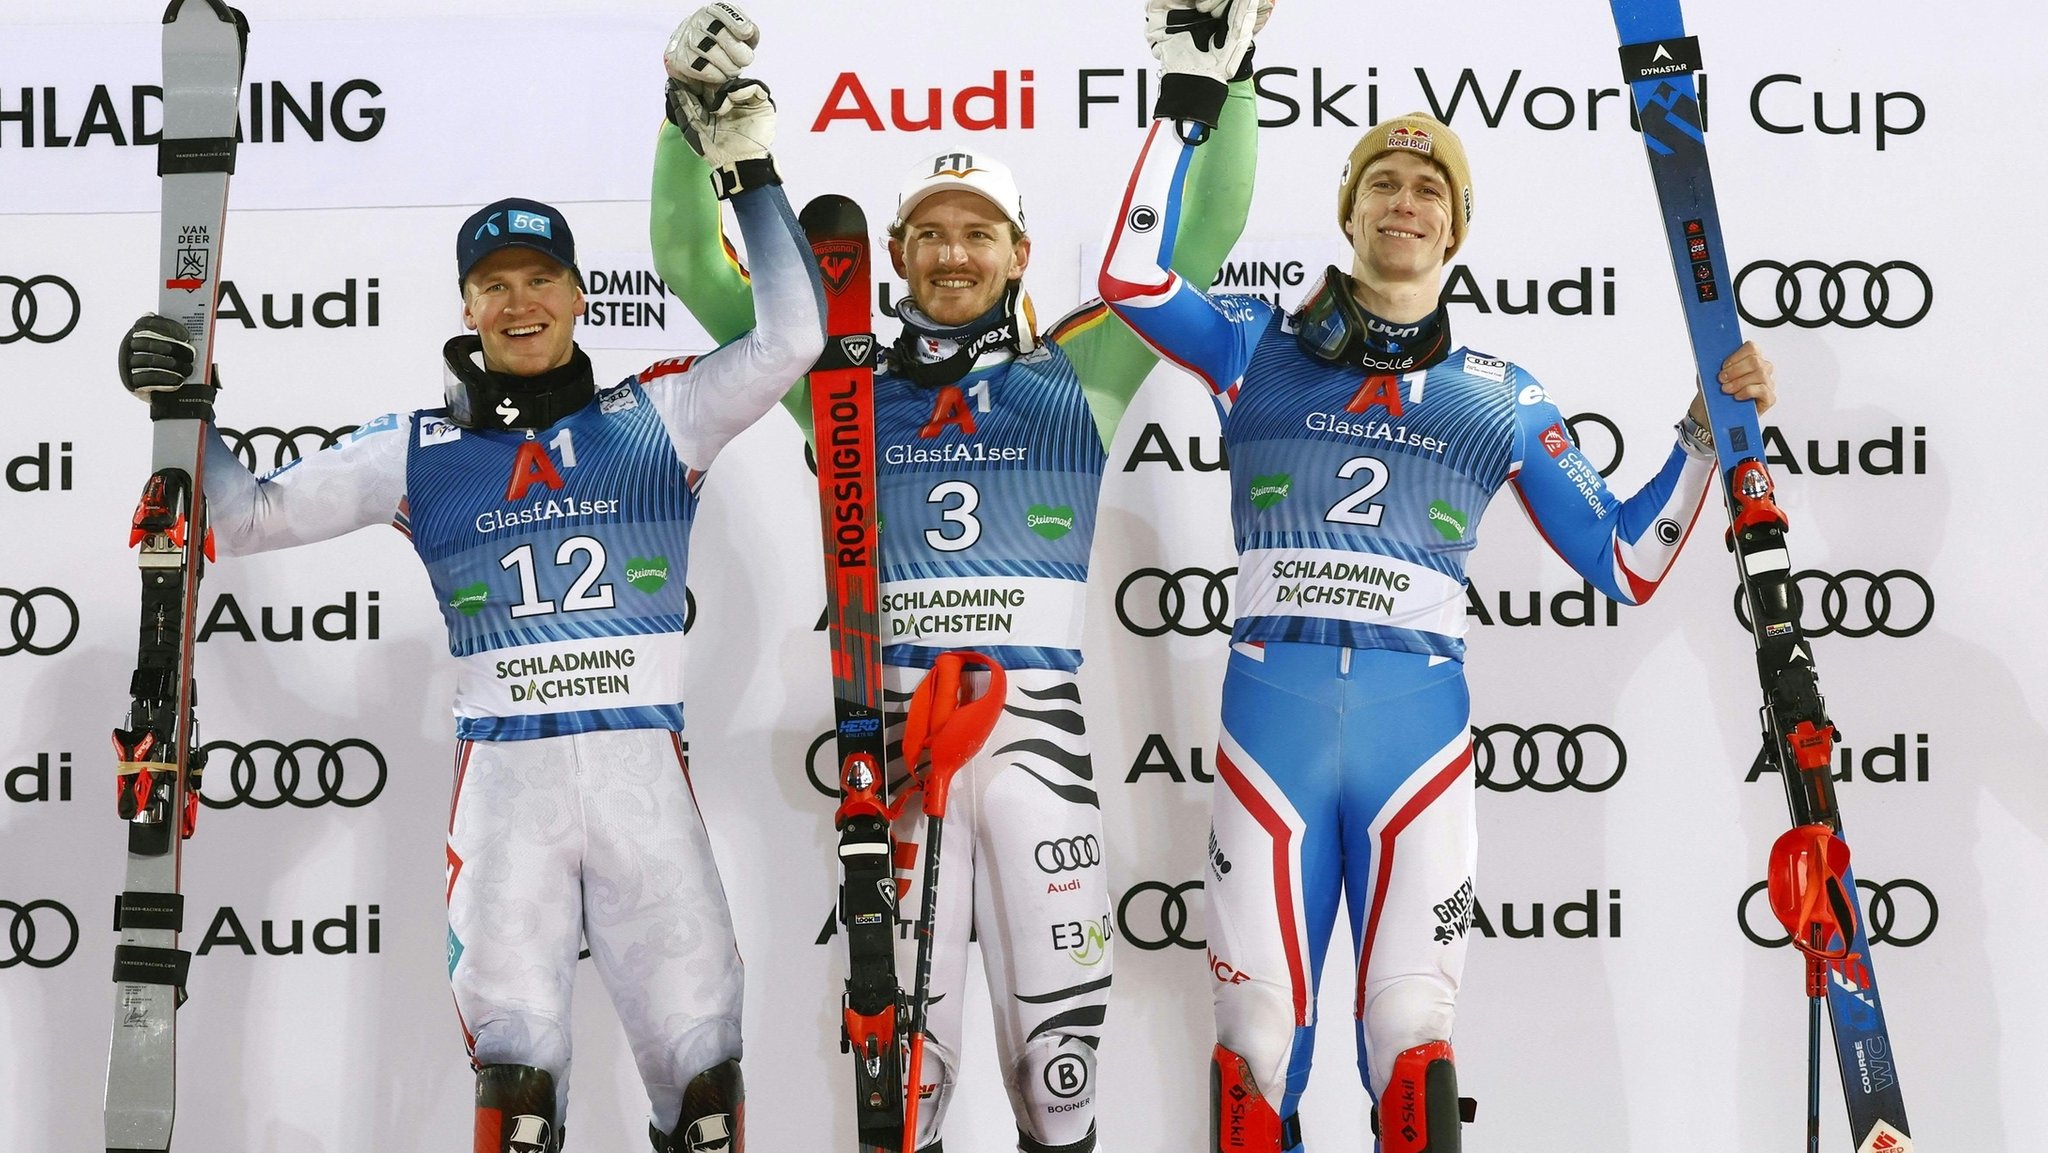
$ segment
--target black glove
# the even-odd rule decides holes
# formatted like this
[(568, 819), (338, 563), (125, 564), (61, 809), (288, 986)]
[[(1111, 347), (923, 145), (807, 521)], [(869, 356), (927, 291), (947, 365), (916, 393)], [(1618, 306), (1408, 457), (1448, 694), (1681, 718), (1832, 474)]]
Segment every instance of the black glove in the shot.
[(146, 314), (134, 323), (122, 339), (119, 351), (118, 371), (123, 386), (140, 399), (149, 400), (153, 394), (179, 389), (191, 374), (195, 361), (195, 351), (184, 325), (156, 314)]

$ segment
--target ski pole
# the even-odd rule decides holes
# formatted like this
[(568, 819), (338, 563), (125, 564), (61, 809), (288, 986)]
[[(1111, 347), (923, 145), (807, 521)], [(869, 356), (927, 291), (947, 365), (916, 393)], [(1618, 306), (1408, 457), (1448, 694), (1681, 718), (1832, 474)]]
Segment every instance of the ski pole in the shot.
[(1799, 825), (1779, 837), (1772, 847), (1767, 876), (1767, 890), (1772, 909), (1805, 961), (1809, 1043), (1807, 1153), (1818, 1153), (1820, 1120), (1821, 1008), (1827, 989), (1828, 962), (1851, 960), (1850, 943), (1854, 936), (1855, 906), (1845, 884), (1850, 855), (1847, 844), (1826, 824)]
[[(952, 777), (981, 749), (1000, 716), (1007, 685), (1005, 670), (993, 659), (976, 652), (942, 653), (913, 694), (902, 740), (902, 762), (913, 775), (922, 756), (929, 752), (930, 764), (921, 781), (927, 828), (920, 914), (916, 929), (917, 953), (908, 1033), (910, 1046), (904, 1118), (903, 1153), (915, 1152), (927, 1004), (929, 998), (941, 839)], [(966, 664), (979, 665), (990, 673), (987, 689), (979, 698), (966, 699), (961, 674)]]

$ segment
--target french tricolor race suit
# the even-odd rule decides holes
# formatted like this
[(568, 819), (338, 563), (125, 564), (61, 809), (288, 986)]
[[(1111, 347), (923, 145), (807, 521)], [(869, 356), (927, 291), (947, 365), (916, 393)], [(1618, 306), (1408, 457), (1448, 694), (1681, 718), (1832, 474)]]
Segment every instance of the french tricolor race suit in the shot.
[[(1155, 126), (1136, 167), (1101, 279), (1104, 298), (1150, 345), (1207, 383), (1217, 404), (1231, 469), (1233, 526), (1240, 559), (1231, 657), (1226, 676), (1207, 885), (1218, 1044), (1239, 1055), (1280, 1119), (1284, 1146), (1298, 1142), (1297, 1103), (1308, 1076), (1320, 972), (1340, 893), (1359, 949), (1353, 978), (1360, 1076), (1377, 1100), (1403, 1050), (1451, 1037), (1471, 899), (1475, 840), (1467, 689), (1464, 681), (1465, 563), (1492, 495), (1510, 484), (1546, 542), (1601, 591), (1624, 604), (1646, 600), (1667, 572), (1701, 505), (1712, 457), (1679, 445), (1637, 495), (1619, 501), (1577, 448), (1544, 387), (1515, 363), (1450, 345), (1442, 314), (1408, 331), (1382, 323), (1385, 369), (1323, 360), (1309, 350), (1336, 335), (1321, 294), (1350, 290), (1327, 280), (1294, 317), (1250, 296), (1206, 296), (1168, 270), (1190, 148)], [(1427, 335), (1433, 324), (1441, 346), (1404, 364), (1399, 340)]]
[[(1095, 1143), (1096, 1061), (1111, 983), (1113, 934), (1100, 812), (1079, 685), (1085, 588), (1106, 450), (1122, 412), (1157, 359), (1098, 303), (1078, 310), (1036, 342), (1025, 310), (1006, 303), (959, 330), (937, 326), (907, 301), (898, 306), (907, 328), (875, 382), (886, 703), (895, 720), (887, 741), (894, 757), (909, 696), (941, 651), (970, 649), (994, 656), (1008, 671), (1008, 702), (993, 733), (953, 781), (933, 938), (932, 981), (918, 1146), (936, 1145), (961, 1067), (970, 937), (978, 941), (992, 1004), (997, 1055), (1025, 1153), (1089, 1153)], [(710, 242), (719, 225), (698, 158), (665, 128), (656, 161), (655, 258), (662, 278), (716, 338), (748, 320), (746, 276)], [(1204, 211), (1189, 217), (1182, 271), (1208, 284), (1241, 228), (1249, 198), (1256, 110), (1249, 82), (1233, 85), (1225, 122), (1194, 181), (1207, 190)], [(913, 805), (896, 825), (899, 908), (912, 918), (921, 906), (923, 815)], [(915, 939), (899, 935), (897, 972), (914, 972)], [(963, 375), (940, 381), (922, 366), (971, 362)], [(791, 409), (808, 428), (809, 394), (800, 391)], [(971, 149), (948, 159), (972, 167)]]
[[(703, 474), (726, 443), (771, 407), (822, 347), (823, 297), (802, 235), (778, 186), (743, 192), (733, 202), (761, 274), (761, 325), (705, 357), (663, 361), (592, 396), (588, 403), (541, 430), (458, 428), (443, 408), (377, 417), (338, 444), (258, 480), (216, 439), (207, 462), (208, 501), (221, 550), (236, 556), (322, 540), (383, 522), (405, 531), (428, 570), (458, 666), (455, 775), (447, 856), (448, 964), (457, 1007), (475, 1063), (529, 1065), (553, 1074), (559, 1112), (566, 1106), (572, 984), (582, 937), (618, 1010), (663, 1133), (677, 1125), (683, 1088), (698, 1074), (740, 1055), (741, 967), (727, 905), (681, 752), (689, 536)], [(473, 337), (449, 344), (451, 371), (475, 369)], [(578, 350), (558, 374), (589, 381), (590, 361)]]

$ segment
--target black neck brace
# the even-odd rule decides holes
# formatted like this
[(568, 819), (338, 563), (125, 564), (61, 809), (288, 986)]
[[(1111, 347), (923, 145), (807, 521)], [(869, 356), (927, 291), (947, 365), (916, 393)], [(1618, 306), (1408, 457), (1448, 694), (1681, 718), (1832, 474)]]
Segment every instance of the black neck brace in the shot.
[[(898, 307), (903, 329), (893, 346), (890, 368), (923, 387), (939, 387), (957, 382), (971, 371), (982, 354), (1001, 347), (1019, 353), (1028, 351), (1035, 342), (1018, 317), (1019, 285), (1014, 281), (996, 304), (981, 316), (961, 326), (939, 326), (908, 300)], [(923, 360), (916, 343), (923, 339), (953, 341), (954, 352), (940, 360)]]
[(450, 339), (442, 350), (447, 373), (446, 400), (452, 422), (468, 429), (544, 429), (589, 404), (595, 393), (592, 365), (583, 350), (574, 347), (567, 363), (533, 376), (519, 376), (481, 368), (481, 339), (473, 334)]
[(1397, 325), (1374, 316), (1359, 306), (1353, 294), (1351, 278), (1331, 265), (1292, 318), (1297, 338), (1306, 352), (1324, 361), (1354, 365), (1369, 372), (1401, 373), (1428, 367), (1442, 360), (1452, 348), (1447, 310), (1440, 303), (1432, 315), (1411, 324)]

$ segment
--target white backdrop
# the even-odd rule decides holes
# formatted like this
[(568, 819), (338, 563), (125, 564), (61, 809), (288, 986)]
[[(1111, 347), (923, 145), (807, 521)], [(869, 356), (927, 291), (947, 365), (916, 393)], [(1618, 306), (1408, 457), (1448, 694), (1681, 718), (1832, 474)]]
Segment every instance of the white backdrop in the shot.
[[(1845, 737), (1842, 806), (1885, 943), (1875, 951), (1914, 1132), (1928, 1150), (2026, 1149), (2048, 1018), (2035, 959), (2048, 949), (2048, 788), (2040, 774), (2048, 678), (2048, 534), (2011, 495), (2048, 419), (2035, 371), (2044, 129), (2022, 113), (2048, 16), (2014, 10), (1722, 2), (1695, 5), (1730, 262), (1842, 267), (1847, 296), (1826, 320), (1820, 270), (1802, 272), (1801, 324), (1782, 323), (1770, 266), (1748, 274), (1741, 297), (1782, 381), (1775, 461), (1831, 709)], [(1713, 518), (1650, 606), (1612, 616), (1505, 506), (1472, 568), (1475, 723), (1499, 729), (1482, 752), (1480, 911), (1456, 1037), (1475, 1153), (1792, 1147), (1804, 1108), (1801, 964), (1747, 939), (1737, 912), (1786, 816), (1776, 779), (1748, 781), (1758, 691)], [(204, 735), (219, 743), (185, 877), (194, 963), (184, 1024), (179, 1148), (239, 1151), (448, 1150), (467, 1142), (471, 1084), (444, 981), (441, 895), (452, 679), (427, 585), (403, 538), (379, 529), (316, 548), (217, 565), (202, 590), (212, 629), (199, 654)], [(124, 530), (146, 467), (147, 421), (109, 372), (118, 334), (154, 301), (154, 98), (158, 4), (10, 0), (0, 18), (0, 302), (0, 589), (0, 1113), (0, 1147), (38, 1151), (98, 1149), (115, 893), (123, 864), (106, 745), (134, 658), (135, 579)], [(458, 326), (449, 237), (476, 203), (516, 193), (562, 205), (609, 289), (583, 343), (614, 377), (704, 338), (647, 283), (645, 200), (670, 4), (369, 0), (250, 4), (249, 100), (223, 269), (240, 303), (219, 328), (223, 420), (264, 457), (383, 412), (438, 402), (437, 347)], [(1253, 220), (1227, 277), (1285, 300), (1341, 251), (1328, 200), (1342, 154), (1371, 116), (1435, 106), (1466, 137), (1478, 187), (1458, 336), (1537, 373), (1625, 492), (1656, 467), (1691, 368), (1640, 145), (1630, 131), (1605, 6), (1486, 1), (1371, 17), (1338, 0), (1286, 0), (1259, 48), (1267, 119)], [(1111, 451), (1091, 594), (1087, 688), (1121, 941), (1098, 1086), (1105, 1153), (1204, 1148), (1210, 1026), (1199, 877), (1223, 643), (1200, 593), (1231, 562), (1219, 438), (1199, 390), (1165, 370), (1138, 397)], [(795, 426), (776, 412), (736, 442), (713, 473), (696, 531), (689, 744), (748, 963), (749, 1130), (757, 1151), (847, 1146), (848, 1076), (837, 1050), (829, 813), (818, 741), (829, 720), (812, 486)], [(884, 220), (901, 170), (953, 139), (1005, 156), (1025, 187), (1038, 250), (1029, 282), (1044, 318), (1075, 305), (1139, 138), (1140, 5), (756, 1), (791, 199), (844, 191)], [(641, 1149), (645, 1098), (595, 979), (577, 995), (574, 1148)], [(1344, 981), (1334, 979), (1304, 1131), (1321, 1150), (1367, 1147)], [(958, 1150), (1007, 1149), (1014, 1131), (980, 1024), (947, 1139)], [(299, 742), (299, 803), (278, 804), (277, 748)], [(1537, 729), (1517, 785), (1514, 727), (1572, 729), (1581, 755)], [(1189, 593), (1179, 634), (1157, 615), (1164, 574)], [(942, 130), (899, 128), (922, 117), (936, 87)], [(1177, 894), (1190, 912), (1176, 943), (1164, 904)], [(333, 800), (320, 793), (321, 749), (335, 757)], [(1844, 1147), (1832, 1084), (1826, 1147)], [(1857, 263), (1892, 266), (1872, 294)]]

